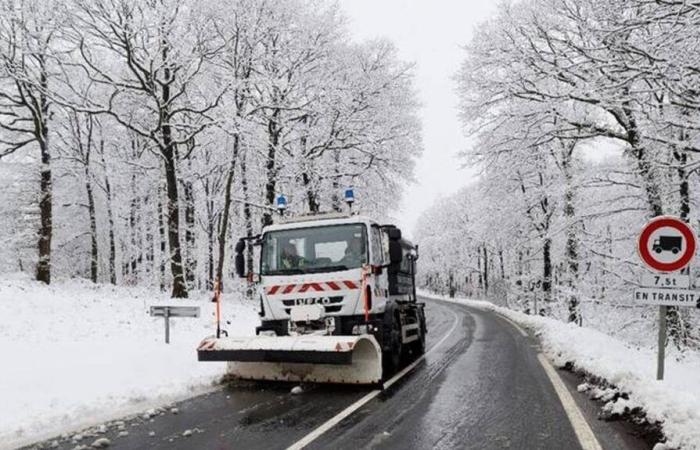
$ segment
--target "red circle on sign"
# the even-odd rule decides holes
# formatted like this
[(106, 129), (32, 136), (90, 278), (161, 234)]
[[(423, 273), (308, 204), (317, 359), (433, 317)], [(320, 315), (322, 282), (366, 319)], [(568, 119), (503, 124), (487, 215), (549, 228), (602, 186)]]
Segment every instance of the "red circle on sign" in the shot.
[[(638, 251), (642, 261), (652, 269), (663, 272), (672, 272), (682, 269), (687, 266), (695, 255), (696, 247), (696, 239), (692, 230), (685, 222), (678, 218), (666, 216), (662, 216), (651, 220), (643, 229), (638, 240)], [(656, 260), (649, 250), (649, 241), (653, 233), (661, 227), (668, 227), (673, 228), (681, 233), (686, 243), (684, 252), (677, 261), (670, 263), (666, 263)]]

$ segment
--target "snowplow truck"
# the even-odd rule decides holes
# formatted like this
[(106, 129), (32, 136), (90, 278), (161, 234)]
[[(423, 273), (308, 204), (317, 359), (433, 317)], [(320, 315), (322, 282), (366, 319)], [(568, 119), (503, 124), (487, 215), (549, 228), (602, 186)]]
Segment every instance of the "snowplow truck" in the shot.
[[(325, 214), (291, 219), (265, 227), (259, 237), (241, 239), (236, 246), (235, 264), (237, 275), (254, 281), (261, 322), (254, 337), (212, 337), (204, 339), (198, 349), (199, 361), (228, 361), (228, 374), (238, 379), (351, 384), (378, 384), (400, 369), (401, 365), (424, 352), (426, 331), (424, 304), (417, 301), (415, 282), (417, 247), (403, 238), (400, 230), (392, 225), (381, 225), (368, 218), (354, 215)], [(247, 250), (254, 250), (256, 271), (245, 265)]]

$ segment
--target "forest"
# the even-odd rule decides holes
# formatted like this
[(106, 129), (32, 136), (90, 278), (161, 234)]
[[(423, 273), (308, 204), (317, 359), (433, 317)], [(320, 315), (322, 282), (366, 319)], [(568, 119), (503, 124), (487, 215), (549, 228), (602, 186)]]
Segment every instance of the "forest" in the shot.
[(173, 0), (7, 0), (0, 5), (0, 272), (26, 272), (48, 285), (55, 277), (85, 278), (100, 283), (153, 286), (184, 299), (192, 289), (205, 290), (232, 277), (232, 248), (239, 237), (255, 235), (274, 218), (276, 197), (285, 194), (294, 213), (342, 210), (342, 190), (354, 186), (365, 211), (381, 218), (398, 202), (402, 185), (411, 180), (415, 161), (422, 151), (412, 64), (400, 60), (393, 45), (387, 40), (356, 41), (350, 38), (344, 16), (336, 3), (312, 1), (225, 0), (221, 1)]
[[(636, 253), (637, 235), (646, 221), (657, 216), (674, 214), (698, 230), (699, 150), (700, 82), (700, 4), (691, 1), (617, 0), (528, 0), (501, 4), (496, 15), (476, 29), (472, 40), (465, 48), (461, 70), (456, 76), (460, 118), (473, 144), (459, 155), (463, 165), (479, 175), (456, 194), (439, 199), (420, 219), (416, 236), (422, 250), (422, 286), (453, 296), (487, 297), (499, 305), (597, 328), (639, 344), (653, 343), (657, 308), (634, 304), (632, 293), (646, 270)], [(679, 350), (700, 347), (700, 318), (691, 308), (669, 308), (670, 337)]]

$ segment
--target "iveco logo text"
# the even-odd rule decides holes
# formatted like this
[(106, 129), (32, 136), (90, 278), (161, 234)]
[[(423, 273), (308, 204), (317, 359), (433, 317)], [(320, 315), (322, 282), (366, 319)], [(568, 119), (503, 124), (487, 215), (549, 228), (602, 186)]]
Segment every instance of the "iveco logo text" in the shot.
[(322, 304), (326, 305), (332, 303), (336, 303), (342, 300), (342, 297), (320, 297), (318, 298), (301, 298), (293, 299), (293, 304), (296, 305)]

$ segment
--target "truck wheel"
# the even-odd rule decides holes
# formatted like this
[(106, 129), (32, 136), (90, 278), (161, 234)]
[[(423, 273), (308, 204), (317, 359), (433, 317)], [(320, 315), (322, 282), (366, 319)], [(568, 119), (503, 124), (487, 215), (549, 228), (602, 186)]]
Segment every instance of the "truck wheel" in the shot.
[(400, 322), (398, 317), (395, 313), (395, 308), (394, 307), (384, 313), (389, 315), (389, 321), (385, 320), (384, 329), (385, 337), (387, 340), (387, 345), (384, 346), (383, 355), (383, 378), (385, 379), (397, 372), (400, 368), (403, 350), (401, 340), (401, 335)]
[(420, 333), (418, 341), (415, 342), (414, 347), (415, 358), (419, 357), (425, 353), (425, 349), (426, 339), (425, 332), (426, 328), (425, 325), (424, 318), (421, 318), (420, 328)]
[(680, 250), (679, 248), (675, 247), (672, 249), (672, 253), (675, 254), (677, 254)]

